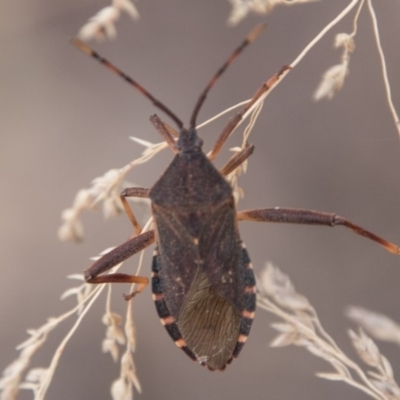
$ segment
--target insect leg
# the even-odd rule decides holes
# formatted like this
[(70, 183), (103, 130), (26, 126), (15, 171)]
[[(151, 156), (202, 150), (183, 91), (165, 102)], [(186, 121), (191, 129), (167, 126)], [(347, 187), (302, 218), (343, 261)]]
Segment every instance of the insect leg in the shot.
[(105, 275), (100, 275), (120, 263), (149, 246), (154, 242), (154, 230), (150, 230), (145, 232), (122, 244), (103, 256), (88, 268), (84, 272), (84, 277), (86, 282), (95, 284), (104, 283), (136, 283), (139, 285), (137, 290), (127, 297), (133, 297), (133, 295), (140, 292), (148, 285), (149, 281), (147, 277), (137, 276), (120, 273), (116, 273)]
[(333, 213), (329, 213), (310, 210), (277, 208), (269, 208), (265, 209), (258, 209), (242, 211), (237, 214), (238, 220), (245, 220), (263, 222), (294, 223), (299, 224), (321, 225), (326, 226), (343, 226), (350, 229), (357, 234), (371, 240), (376, 242), (382, 246), (388, 251), (394, 254), (400, 255), (400, 248), (396, 245), (359, 226), (344, 218)]
[(247, 103), (243, 109), (231, 119), (222, 131), (216, 142), (207, 157), (212, 161), (214, 160), (220, 151), (224, 144), (231, 134), (242, 120), (247, 111), (252, 108), (257, 101), (267, 92), (279, 81), (282, 74), (290, 68), (289, 66), (284, 66), (278, 73), (274, 75), (267, 81), (263, 83), (253, 96), (251, 100)]
[(162, 121), (157, 115), (154, 115), (150, 117), (150, 120), (153, 125), (163, 138), (165, 141), (175, 154), (179, 152), (179, 150), (176, 144), (174, 137), (178, 137), (178, 133), (172, 128)]
[(127, 188), (122, 191), (120, 195), (120, 198), (126, 212), (134, 228), (135, 232), (135, 236), (137, 236), (141, 233), (142, 229), (135, 216), (131, 208), (126, 199), (128, 197), (132, 197), (149, 198), (149, 189), (145, 188), (133, 187), (135, 188)]
[(226, 176), (236, 169), (238, 167), (253, 153), (254, 149), (254, 145), (248, 145), (243, 149), (237, 153), (226, 163), (224, 167), (222, 167), (220, 171), (221, 175)]

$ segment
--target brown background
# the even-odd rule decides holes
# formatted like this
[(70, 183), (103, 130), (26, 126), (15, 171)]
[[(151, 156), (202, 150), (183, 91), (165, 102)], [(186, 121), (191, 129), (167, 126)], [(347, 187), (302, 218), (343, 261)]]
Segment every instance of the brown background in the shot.
[[(120, 167), (139, 155), (142, 149), (127, 139), (133, 135), (155, 142), (159, 139), (147, 119), (156, 109), (129, 87), (74, 49), (67, 40), (108, 1), (3, 1), (0, 19), (1, 136), (0, 155), (1, 188), (0, 207), (1, 278), (0, 283), (0, 366), (1, 370), (16, 357), (15, 346), (26, 338), (25, 329), (40, 326), (49, 316), (58, 315), (73, 306), (73, 299), (61, 303), (58, 296), (73, 284), (65, 276), (81, 271), (89, 264), (88, 258), (105, 248), (123, 242), (132, 231), (125, 217), (104, 222), (101, 213), (83, 215), (87, 237), (82, 245), (60, 244), (56, 236), (61, 211), (70, 205), (76, 192), (110, 168)], [(380, 69), (368, 14), (363, 11), (348, 79), (342, 92), (333, 101), (315, 104), (310, 98), (324, 70), (339, 61), (340, 53), (332, 48), (334, 33), (352, 30), (349, 17), (330, 33), (274, 92), (265, 105), (250, 141), (257, 146), (247, 173), (240, 181), (247, 195), (238, 208), (270, 206), (302, 207), (336, 212), (400, 244), (400, 184), (400, 144), (385, 101)], [(148, 0), (138, 3), (141, 21), (133, 24), (125, 14), (117, 26), (119, 37), (115, 42), (95, 46), (163, 100), (186, 122), (199, 92), (224, 59), (257, 22), (268, 20), (268, 30), (250, 47), (215, 87), (200, 115), (200, 121), (252, 95), (260, 83), (297, 56), (299, 52), (349, 1), (325, 1), (288, 8), (278, 8), (268, 17), (251, 16), (235, 28), (225, 27), (230, 7), (227, 1), (198, 1)], [(275, 319), (259, 309), (249, 341), (241, 355), (224, 373), (212, 373), (192, 363), (174, 344), (160, 325), (151, 300), (150, 289), (135, 300), (135, 316), (138, 332), (138, 347), (135, 358), (144, 392), (140, 399), (364, 399), (365, 395), (343, 384), (314, 378), (314, 372), (330, 370), (328, 365), (298, 348), (271, 349), (268, 344), (275, 335), (269, 325)], [(324, 325), (348, 354), (355, 358), (345, 331), (352, 325), (343, 315), (346, 305), (359, 304), (387, 314), (399, 321), (400, 260), (373, 244), (339, 228), (335, 229), (243, 223), (242, 233), (257, 272), (270, 259), (290, 275), (299, 292), (304, 293), (316, 307)], [(108, 399), (110, 382), (118, 375), (118, 366), (99, 350), (105, 327), (100, 322), (104, 307), (104, 298), (97, 303), (67, 347), (48, 394), (48, 399)], [(399, 2), (375, 2), (396, 105), (400, 108)], [(150, 165), (134, 170), (128, 179), (140, 185), (151, 186), (172, 156), (167, 151)], [(47, 366), (55, 347), (72, 324), (71, 320), (61, 325), (34, 360), (36, 366)], [(392, 345), (380, 346), (389, 357), (396, 373), (400, 370), (400, 352)], [(209, 149), (224, 120), (200, 132)], [(117, 288), (112, 307), (122, 313), (126, 305), (120, 295), (127, 288)], [(144, 273), (149, 276), (150, 252)], [(133, 270), (135, 259), (126, 265)], [(218, 161), (220, 165), (226, 157), (226, 153)], [(237, 143), (239, 134), (229, 144)]]

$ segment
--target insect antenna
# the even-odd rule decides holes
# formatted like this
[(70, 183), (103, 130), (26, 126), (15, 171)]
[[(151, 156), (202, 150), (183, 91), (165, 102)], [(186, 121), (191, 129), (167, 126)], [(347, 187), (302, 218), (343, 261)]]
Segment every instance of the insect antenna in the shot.
[(174, 120), (177, 125), (179, 129), (183, 128), (183, 124), (181, 120), (165, 105), (157, 99), (148, 91), (141, 85), (129, 76), (116, 66), (109, 61), (103, 57), (80, 40), (76, 38), (71, 40), (72, 44), (85, 53), (98, 61), (112, 71), (118, 75), (127, 82), (134, 87), (141, 93), (145, 96), (158, 108), (168, 115), (172, 119)]
[(195, 128), (196, 124), (196, 120), (199, 112), (206, 98), (208, 93), (213, 86), (220, 77), (228, 67), (247, 46), (256, 39), (259, 34), (265, 29), (266, 25), (265, 23), (256, 26), (247, 36), (243, 41), (233, 52), (225, 62), (218, 70), (211, 80), (209, 82), (199, 97), (193, 111), (190, 121), (190, 128)]

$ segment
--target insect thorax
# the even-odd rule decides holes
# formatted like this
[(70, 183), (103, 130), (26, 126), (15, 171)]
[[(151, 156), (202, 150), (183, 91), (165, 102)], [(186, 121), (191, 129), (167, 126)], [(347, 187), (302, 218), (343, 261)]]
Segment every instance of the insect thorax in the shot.
[(207, 158), (201, 150), (187, 152), (181, 152), (176, 155), (169, 166), (150, 191), (150, 198), (153, 204), (173, 209), (179, 213), (179, 209), (190, 207), (212, 206), (229, 199), (232, 195), (232, 189), (220, 173)]

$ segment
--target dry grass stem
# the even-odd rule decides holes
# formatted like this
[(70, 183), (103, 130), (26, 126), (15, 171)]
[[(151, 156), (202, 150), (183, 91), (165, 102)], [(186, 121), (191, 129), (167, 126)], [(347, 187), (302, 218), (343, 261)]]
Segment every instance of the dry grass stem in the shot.
[(347, 7), (346, 7), (329, 23), (310, 41), (295, 59), (288, 67), (285, 71), (279, 75), (279, 79), (272, 85), (272, 87), (261, 96), (253, 106), (245, 115), (246, 118), (250, 112), (251, 113), (258, 104), (265, 101), (265, 100), (282, 80), (286, 77), (288, 73), (296, 67), (316, 44), (337, 24), (355, 7), (360, 0), (352, 0)]
[(216, 120), (226, 114), (240, 107), (244, 106), (249, 103), (249, 101), (252, 99), (249, 99), (242, 102), (238, 103), (233, 106), (230, 107), (219, 113), (202, 123), (196, 126), (197, 131), (198, 130), (202, 128), (212, 122)]
[(381, 43), (380, 38), (377, 19), (373, 6), (372, 1), (368, 0), (368, 7), (372, 21), (376, 43), (381, 63), (381, 67), (384, 83), (388, 105), (400, 137), (400, 120), (392, 99), (391, 92), (390, 82), (388, 76), (386, 64), (385, 57)]
[(349, 12), (358, 2), (359, 5), (353, 21), (353, 30), (350, 34), (342, 33), (337, 35), (335, 41), (335, 47), (343, 47), (343, 51), (340, 64), (332, 66), (324, 73), (321, 81), (317, 89), (314, 94), (314, 99), (318, 101), (324, 98), (331, 99), (343, 86), (345, 78), (349, 72), (350, 54), (354, 51), (355, 47), (354, 39), (357, 33), (358, 21), (362, 9), (366, 2), (372, 22), (372, 27), (381, 64), (381, 69), (388, 106), (400, 137), (400, 120), (392, 99), (390, 83), (387, 71), (385, 57), (380, 38), (377, 19), (373, 6), (372, 0), (353, 0), (347, 8)]

